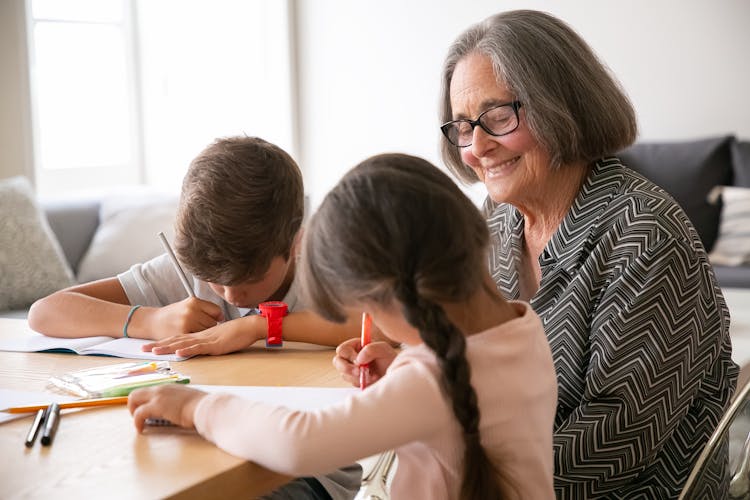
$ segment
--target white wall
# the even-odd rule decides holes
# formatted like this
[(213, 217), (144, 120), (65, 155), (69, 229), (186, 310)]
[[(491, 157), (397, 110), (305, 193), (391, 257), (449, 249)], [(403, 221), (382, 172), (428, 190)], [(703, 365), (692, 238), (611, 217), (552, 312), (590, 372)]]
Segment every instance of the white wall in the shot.
[[(460, 2), (445, 0), (290, 0), (296, 11), (299, 109), (298, 148), (293, 152), (302, 167), (314, 208), (346, 170), (370, 155), (387, 151), (400, 151), (422, 156), (439, 164), (437, 105), (441, 64), (449, 44), (463, 29), (495, 12), (514, 8), (534, 8), (548, 11), (567, 21), (582, 34), (621, 80), (638, 110), (642, 140), (684, 139), (729, 133), (750, 140), (750, 1), (744, 0), (577, 0), (569, 3), (550, 0), (475, 0)], [(23, 0), (0, 0), (0, 177), (32, 172), (26, 69), (24, 63)], [(475, 186), (473, 198), (481, 198), (482, 186)]]
[(26, 56), (24, 13), (24, 0), (0, 0), (0, 179), (17, 175), (33, 176), (31, 129)]
[[(723, 0), (719, 3), (701, 0), (611, 0), (563, 2), (548, 0), (505, 1), (477, 0), (462, 3), (451, 0), (297, 0), (300, 127), (300, 149), (298, 153), (314, 208), (345, 171), (369, 155), (387, 151), (399, 151), (419, 155), (439, 164), (437, 116), (440, 73), (443, 57), (453, 39), (471, 24), (503, 9), (526, 8), (545, 10), (565, 20), (582, 35), (619, 78), (631, 98), (638, 113), (641, 140), (679, 140), (730, 133), (749, 139), (750, 131), (750, 2), (743, 0)], [(472, 189), (474, 199), (481, 196), (481, 185)]]

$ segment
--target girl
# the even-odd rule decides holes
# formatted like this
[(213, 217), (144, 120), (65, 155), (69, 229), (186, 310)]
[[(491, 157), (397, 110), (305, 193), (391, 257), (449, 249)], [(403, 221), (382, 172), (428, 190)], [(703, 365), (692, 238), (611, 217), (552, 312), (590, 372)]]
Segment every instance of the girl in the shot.
[(300, 265), (301, 293), (312, 309), (328, 320), (343, 321), (352, 310), (365, 310), (386, 337), (407, 346), (394, 358), (372, 364), (369, 388), (345, 402), (314, 412), (298, 412), (220, 394), (208, 394), (171, 384), (132, 392), (128, 406), (140, 431), (146, 418), (165, 418), (181, 426), (193, 428), (228, 452), (289, 475), (306, 475), (326, 471), (395, 447), (399, 463), (390, 489), (392, 498), (535, 498), (553, 498), (552, 430), (557, 396), (556, 376), (550, 351), (540, 320), (526, 303), (505, 301), (494, 288), (487, 270), (488, 230), (478, 210), (448, 177), (424, 159), (390, 153), (368, 159), (350, 171), (326, 197), (307, 228)]

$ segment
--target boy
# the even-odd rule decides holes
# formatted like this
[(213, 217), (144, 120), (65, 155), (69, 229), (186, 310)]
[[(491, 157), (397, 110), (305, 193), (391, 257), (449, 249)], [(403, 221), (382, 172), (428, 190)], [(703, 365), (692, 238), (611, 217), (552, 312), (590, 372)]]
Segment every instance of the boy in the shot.
[(327, 322), (298, 305), (294, 283), (295, 262), (301, 237), (301, 226), (304, 208), (302, 175), (294, 160), (278, 147), (258, 138), (233, 137), (216, 140), (193, 160), (184, 179), (175, 225), (174, 250), (186, 273), (196, 298), (189, 297), (167, 253), (111, 278), (74, 286), (52, 294), (32, 304), (28, 319), (30, 327), (44, 335), (63, 337), (108, 336), (153, 339), (153, 351), (160, 354), (177, 351), (178, 355), (223, 354), (239, 350), (267, 337), (269, 318), (258, 314), (258, 304), (270, 301), (284, 301), (290, 314), (283, 318), (282, 339), (334, 346), (358, 334), (357, 317), (343, 325)]
[[(179, 355), (222, 354), (243, 349), (264, 338), (279, 346), (281, 339), (334, 346), (359, 334), (358, 315), (342, 325), (328, 322), (303, 308), (297, 299), (294, 279), (304, 208), (302, 175), (294, 160), (280, 148), (261, 139), (252, 137), (232, 137), (217, 140), (201, 152), (192, 162), (184, 179), (175, 225), (174, 249), (195, 297), (189, 296), (168, 254), (162, 255), (113, 277), (63, 289), (35, 302), (29, 312), (28, 321), (31, 328), (46, 335), (64, 337), (104, 336), (155, 339), (143, 348), (158, 354), (175, 352)], [(326, 498), (321, 483), (331, 498), (353, 498), (359, 485), (361, 471), (358, 466), (339, 470), (324, 477), (300, 479), (287, 485), (269, 498), (301, 497)], [(268, 301), (285, 304), (290, 313), (281, 320), (285, 307), (269, 307), (266, 316), (257, 313)]]

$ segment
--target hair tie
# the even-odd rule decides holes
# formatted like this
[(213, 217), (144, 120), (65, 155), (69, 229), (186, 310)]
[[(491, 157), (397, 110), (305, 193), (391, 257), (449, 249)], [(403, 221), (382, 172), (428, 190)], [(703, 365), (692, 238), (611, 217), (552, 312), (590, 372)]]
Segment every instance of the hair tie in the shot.
[(123, 331), (123, 336), (124, 338), (128, 338), (128, 331), (127, 333), (128, 326), (131, 320), (134, 313), (137, 309), (141, 307), (140, 305), (135, 305), (129, 311), (124, 324)]

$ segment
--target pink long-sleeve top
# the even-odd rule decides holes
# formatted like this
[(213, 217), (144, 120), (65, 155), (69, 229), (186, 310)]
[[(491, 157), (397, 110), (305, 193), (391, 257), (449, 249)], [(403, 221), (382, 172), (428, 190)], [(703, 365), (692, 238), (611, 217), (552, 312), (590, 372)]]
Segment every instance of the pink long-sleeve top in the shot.
[[(428, 347), (422, 345), (404, 349), (392, 363), (384, 377), (364, 391), (340, 403), (315, 411), (300, 411), (225, 394), (209, 394), (200, 401), (194, 414), (197, 432), (228, 452), (287, 475), (299, 476), (325, 473), (365, 457), (390, 449), (396, 449), (398, 465), (391, 487), (391, 498), (421, 498), (442, 499), (457, 498), (462, 478), (464, 443), (460, 426), (440, 385), (437, 359)], [(497, 469), (512, 482), (519, 498), (540, 499), (553, 498), (553, 459), (552, 436), (557, 397), (557, 383), (551, 352), (539, 318), (526, 303), (514, 302), (520, 317), (467, 338), (467, 357), (471, 366), (471, 379), (479, 401), (481, 442)]]

